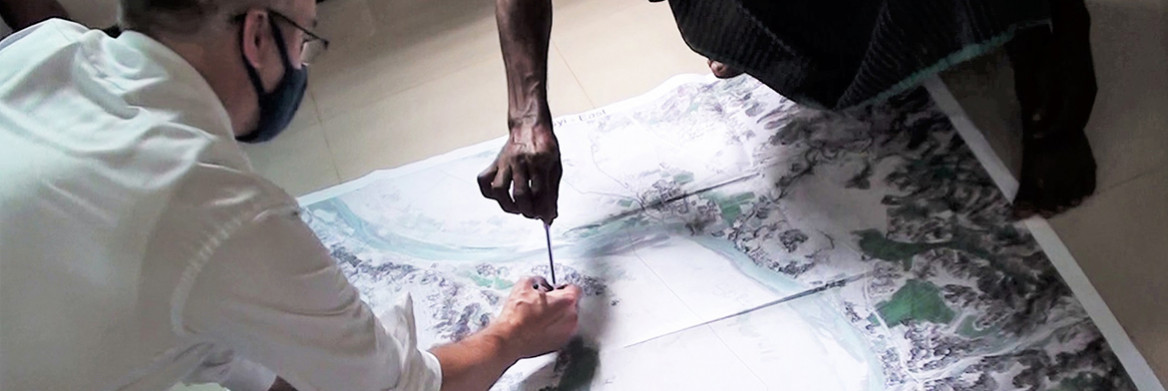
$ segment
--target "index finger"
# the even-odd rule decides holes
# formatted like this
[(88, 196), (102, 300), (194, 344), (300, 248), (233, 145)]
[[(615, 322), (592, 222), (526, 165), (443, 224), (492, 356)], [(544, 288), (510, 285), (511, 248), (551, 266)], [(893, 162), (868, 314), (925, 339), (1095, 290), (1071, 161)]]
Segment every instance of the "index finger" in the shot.
[(512, 175), (512, 194), (517, 210), (523, 215), (528, 218), (535, 218), (534, 208), (533, 210), (532, 192), (528, 183), (527, 173), (525, 171), (526, 167), (522, 166), (513, 170)]
[(477, 181), (481, 193), (484, 198), (493, 199), (492, 188), (492, 183), (497, 174), (497, 168), (493, 162), (490, 168), (481, 173), (477, 177)]
[(511, 185), (511, 168), (505, 168), (502, 170), (498, 171), (496, 176), (490, 185), (491, 189), (492, 198), (497, 201), (501, 209), (508, 213), (514, 214), (519, 213), (518, 207), (512, 199), (509, 189)]
[(549, 192), (548, 190), (550, 182), (548, 172), (541, 167), (535, 171), (531, 173), (530, 186), (532, 202), (532, 210), (533, 218), (539, 218), (547, 223), (546, 214)]
[(558, 198), (561, 180), (563, 173), (563, 167), (561, 162), (557, 162), (545, 177), (547, 183), (540, 198), (541, 206), (539, 210), (540, 216), (546, 223), (551, 224), (558, 216)]

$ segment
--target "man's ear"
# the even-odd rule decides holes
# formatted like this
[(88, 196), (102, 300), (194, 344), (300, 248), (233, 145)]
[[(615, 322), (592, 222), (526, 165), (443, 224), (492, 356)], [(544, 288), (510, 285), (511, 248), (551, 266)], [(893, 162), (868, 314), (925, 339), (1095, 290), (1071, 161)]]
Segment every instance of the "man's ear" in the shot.
[(271, 36), (270, 17), (266, 12), (258, 10), (250, 10), (244, 16), (242, 23), (242, 37), (241, 44), (245, 61), (257, 70), (262, 68), (271, 52), (267, 45), (272, 45), (274, 41)]

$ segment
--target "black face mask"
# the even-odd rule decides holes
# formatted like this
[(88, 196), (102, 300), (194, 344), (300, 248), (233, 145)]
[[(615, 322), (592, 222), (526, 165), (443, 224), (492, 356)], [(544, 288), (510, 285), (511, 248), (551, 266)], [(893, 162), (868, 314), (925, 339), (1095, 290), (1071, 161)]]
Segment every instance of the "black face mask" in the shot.
[[(255, 130), (244, 135), (235, 137), (238, 141), (246, 143), (259, 143), (268, 141), (274, 138), (286, 128), (293, 118), (306, 91), (307, 83), (307, 68), (295, 69), (288, 55), (288, 51), (282, 34), (274, 18), (269, 18), (277, 47), (281, 56), (285, 71), (283, 76), (272, 92), (265, 92), (260, 78), (257, 71), (244, 56), (243, 60), (258, 98), (258, 104), (260, 111), (259, 122)], [(241, 42), (243, 38), (243, 29), (241, 28)]]

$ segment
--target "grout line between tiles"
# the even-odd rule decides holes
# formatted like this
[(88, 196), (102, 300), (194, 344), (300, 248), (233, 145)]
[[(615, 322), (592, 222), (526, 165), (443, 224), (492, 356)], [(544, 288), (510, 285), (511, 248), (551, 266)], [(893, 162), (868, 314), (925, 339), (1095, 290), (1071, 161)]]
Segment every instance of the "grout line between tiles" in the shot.
[(1089, 196), (1087, 200), (1098, 197), (1104, 194), (1108, 194), (1123, 186), (1157, 173), (1162, 170), (1168, 169), (1168, 164), (1164, 164), (1162, 165), (1155, 165), (1152, 167), (1132, 175), (1131, 177), (1115, 183), (1105, 188), (1096, 190), (1096, 192)]
[(560, 49), (554, 39), (550, 39), (549, 42), (558, 59), (563, 62), (569, 73), (575, 81), (581, 92), (590, 105), (590, 109), (596, 109), (597, 107), (594, 100), (584, 87), (583, 83), (579, 79), (575, 71), (562, 54)]
[(314, 91), (310, 90), (309, 92), (309, 97), (316, 115), (317, 125), (321, 134), (331, 166), (335, 176), (335, 181), (328, 186), (334, 186), (342, 182), (338, 165), (335, 158), (335, 154), (327, 133), (327, 129), (325, 126), (325, 121), (321, 114), (315, 93)]

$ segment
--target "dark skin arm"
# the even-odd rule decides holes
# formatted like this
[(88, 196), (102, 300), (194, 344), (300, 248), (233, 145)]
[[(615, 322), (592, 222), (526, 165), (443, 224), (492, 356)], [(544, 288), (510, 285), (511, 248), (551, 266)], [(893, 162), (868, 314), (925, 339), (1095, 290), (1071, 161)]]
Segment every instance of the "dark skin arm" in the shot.
[(20, 30), (28, 27), (50, 18), (57, 18), (68, 19), (68, 15), (64, 8), (56, 0), (0, 0), (0, 17), (7, 24), (15, 30)]
[(542, 220), (549, 224), (557, 217), (557, 204), (560, 181), (563, 171), (547, 101), (547, 61), (552, 18), (551, 0), (496, 0), (496, 15), (506, 70), (508, 93), (508, 116), (509, 138), (496, 160), (477, 178), (483, 197), (496, 200), (505, 212)]

